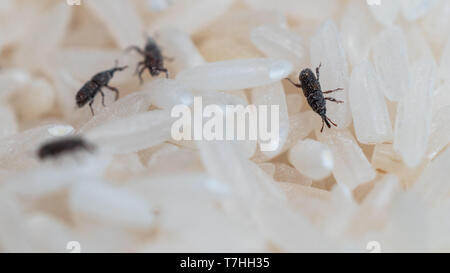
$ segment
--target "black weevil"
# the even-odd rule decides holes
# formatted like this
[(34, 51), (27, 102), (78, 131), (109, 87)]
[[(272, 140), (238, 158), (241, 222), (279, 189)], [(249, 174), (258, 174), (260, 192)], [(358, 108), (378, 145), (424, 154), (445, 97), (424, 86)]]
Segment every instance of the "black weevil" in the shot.
[(154, 39), (148, 36), (146, 44), (143, 50), (137, 46), (131, 46), (125, 50), (128, 52), (134, 50), (144, 57), (144, 60), (140, 61), (137, 65), (135, 74), (139, 75), (140, 82), (142, 85), (143, 81), (142, 76), (143, 72), (147, 69), (149, 70), (151, 76), (158, 76), (162, 72), (166, 73), (166, 78), (170, 77), (169, 76), (168, 71), (164, 66), (164, 59), (170, 59), (163, 56), (161, 50)]
[(114, 87), (109, 86), (109, 82), (113, 77), (115, 72), (124, 70), (129, 66), (117, 67), (117, 60), (114, 68), (104, 71), (100, 72), (95, 75), (77, 92), (76, 97), (76, 102), (78, 107), (82, 107), (89, 102), (89, 106), (91, 110), (92, 116), (94, 113), (92, 106), (94, 99), (98, 92), (102, 95), (102, 105), (105, 106), (104, 101), (104, 94), (101, 88), (105, 87), (112, 91), (116, 93), (115, 100), (118, 100), (119, 93), (118, 89)]
[(327, 117), (326, 112), (326, 100), (328, 100), (337, 103), (342, 103), (344, 102), (331, 97), (324, 97), (323, 94), (327, 94), (344, 89), (340, 88), (326, 91), (322, 91), (319, 80), (320, 76), (319, 69), (320, 71), (321, 63), (316, 69), (316, 76), (311, 69), (307, 68), (301, 71), (299, 78), (300, 84), (297, 84), (288, 78), (285, 79), (289, 80), (295, 87), (302, 88), (304, 96), (306, 97), (308, 103), (314, 112), (320, 115), (322, 119), (322, 127), (320, 131), (322, 133), (325, 123), (329, 129), (331, 127), (330, 123), (337, 127), (337, 125)]
[(40, 159), (43, 160), (51, 158), (56, 158), (68, 153), (80, 150), (90, 151), (94, 150), (94, 146), (92, 144), (88, 143), (80, 137), (74, 136), (70, 137), (64, 137), (49, 141), (45, 143), (38, 149), (37, 154)]

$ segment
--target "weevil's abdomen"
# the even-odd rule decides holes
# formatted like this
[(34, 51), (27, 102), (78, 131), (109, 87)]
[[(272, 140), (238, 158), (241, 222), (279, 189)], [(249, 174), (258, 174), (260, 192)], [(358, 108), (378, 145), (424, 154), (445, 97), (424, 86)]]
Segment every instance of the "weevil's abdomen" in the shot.
[(146, 50), (144, 51), (153, 55), (161, 55), (161, 52), (159, 47), (156, 42), (153, 38), (149, 37), (146, 44), (144, 50)]
[(82, 107), (83, 106), (91, 100), (96, 94), (98, 90), (99, 86), (97, 83), (93, 81), (89, 81), (77, 92), (76, 97), (76, 102), (78, 107)]
[(309, 94), (308, 98), (307, 96), (307, 101), (313, 111), (320, 115), (325, 115), (326, 113), (326, 102), (321, 91), (317, 91)]

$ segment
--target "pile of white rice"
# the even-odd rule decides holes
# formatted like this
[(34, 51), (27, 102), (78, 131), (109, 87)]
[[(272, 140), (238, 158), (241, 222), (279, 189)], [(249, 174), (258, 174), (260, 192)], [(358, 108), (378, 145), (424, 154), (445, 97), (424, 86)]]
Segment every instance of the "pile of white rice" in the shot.
[[(156, 252), (165, 251), (347, 251), (368, 252), (367, 247), (375, 251), (450, 251), (450, 126), (450, 0), (203, 0), (88, 0), (72, 1), (50, 0), (0, 0), (0, 251), (68, 252), (67, 246), (83, 252), (96, 251)], [(180, 104), (191, 105), (194, 96), (202, 96), (204, 104), (280, 105), (280, 147), (275, 152), (261, 152), (256, 141), (175, 141), (170, 136), (172, 106)], [(309, 67), (314, 70), (321, 62), (320, 79), (323, 90), (345, 88), (331, 95), (346, 102), (342, 104), (327, 103), (328, 115), (339, 126), (320, 133), (321, 119), (307, 104), (300, 90), (282, 79), (287, 76), (296, 81), (300, 70)], [(114, 93), (106, 90), (106, 107), (102, 107), (100, 95), (95, 100), (93, 118), (89, 107), (75, 108), (75, 92), (96, 73), (113, 67), (115, 59), (130, 69), (117, 73), (110, 84), (120, 89), (120, 99), (114, 102)], [(134, 53), (125, 54), (124, 49), (131, 45), (144, 46), (146, 33), (156, 38), (165, 55), (175, 59), (166, 63), (171, 78), (145, 76), (144, 86), (133, 73), (140, 56)], [(40, 162), (36, 156), (38, 146), (52, 138), (81, 134), (98, 147), (96, 154), (78, 153), (52, 161)]]

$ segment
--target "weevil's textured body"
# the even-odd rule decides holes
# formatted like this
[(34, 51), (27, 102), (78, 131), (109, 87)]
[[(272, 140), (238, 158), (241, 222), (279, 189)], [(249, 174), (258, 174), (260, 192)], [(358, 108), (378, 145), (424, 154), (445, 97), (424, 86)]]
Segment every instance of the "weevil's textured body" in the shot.
[(42, 160), (52, 158), (56, 158), (69, 153), (74, 152), (78, 150), (92, 151), (94, 148), (94, 146), (86, 142), (80, 137), (67, 137), (53, 140), (44, 144), (39, 148), (38, 153), (38, 157)]
[(117, 101), (119, 93), (117, 88), (109, 86), (109, 81), (113, 78), (115, 71), (121, 71), (127, 68), (127, 66), (121, 67), (116, 67), (109, 70), (103, 71), (98, 73), (91, 78), (91, 80), (84, 84), (82, 88), (77, 92), (76, 97), (76, 102), (78, 107), (83, 107), (88, 102), (93, 116), (94, 112), (92, 108), (92, 104), (97, 93), (100, 93), (102, 96), (102, 103), (104, 106), (104, 94), (101, 89), (105, 87), (117, 94), (115, 98)]
[(160, 49), (155, 40), (149, 37), (143, 50), (136, 46), (132, 46), (127, 49), (127, 51), (134, 50), (144, 57), (143, 61), (139, 62), (136, 68), (136, 74), (138, 74), (141, 83), (143, 82), (142, 75), (145, 70), (148, 69), (151, 76), (158, 76), (162, 72), (166, 73), (166, 78), (168, 78), (168, 70), (164, 66), (164, 57), (162, 54)]
[(326, 94), (341, 90), (343, 89), (339, 88), (323, 92), (320, 85), (319, 78), (320, 77), (319, 70), (321, 66), (316, 68), (316, 76), (311, 69), (307, 68), (301, 71), (299, 78), (300, 84), (297, 84), (288, 79), (294, 85), (299, 88), (302, 88), (304, 96), (306, 97), (308, 103), (314, 112), (320, 115), (322, 119), (322, 126), (321, 133), (323, 130), (323, 126), (325, 123), (329, 129), (331, 127), (330, 123), (337, 127), (326, 115), (327, 108), (326, 107), (326, 100), (338, 103), (343, 103), (343, 101), (339, 101), (331, 97), (324, 97), (323, 93)]

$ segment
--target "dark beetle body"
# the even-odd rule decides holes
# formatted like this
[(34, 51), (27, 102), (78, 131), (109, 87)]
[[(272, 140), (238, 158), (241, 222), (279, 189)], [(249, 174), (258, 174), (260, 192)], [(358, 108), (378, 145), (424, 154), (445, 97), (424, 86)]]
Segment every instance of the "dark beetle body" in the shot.
[(121, 67), (117, 67), (104, 71), (98, 73), (91, 78), (91, 80), (84, 84), (82, 88), (77, 92), (76, 97), (76, 102), (78, 107), (83, 107), (88, 101), (93, 116), (94, 112), (92, 108), (92, 104), (96, 95), (100, 92), (102, 96), (102, 103), (104, 106), (104, 94), (101, 89), (105, 87), (112, 91), (116, 93), (115, 101), (116, 99), (117, 101), (119, 93), (117, 89), (113, 87), (109, 86), (109, 81), (113, 78), (115, 71), (121, 71), (127, 68), (127, 66)]
[(330, 120), (326, 115), (327, 110), (326, 105), (326, 100), (338, 103), (343, 103), (343, 101), (339, 101), (331, 97), (324, 97), (323, 93), (326, 94), (341, 90), (343, 88), (338, 88), (333, 90), (325, 91), (323, 92), (320, 85), (319, 78), (320, 74), (319, 73), (320, 65), (316, 69), (316, 76), (311, 69), (307, 68), (301, 71), (299, 78), (300, 84), (297, 84), (288, 79), (293, 85), (299, 88), (302, 88), (304, 96), (306, 97), (308, 103), (314, 112), (320, 115), (322, 119), (322, 124), (321, 133), (325, 123), (329, 129), (331, 127), (330, 123), (337, 127), (337, 125)]
[(156, 42), (153, 38), (149, 37), (143, 50), (137, 46), (132, 46), (127, 49), (127, 51), (134, 50), (144, 57), (143, 61), (139, 62), (136, 68), (136, 75), (138, 73), (141, 84), (143, 83), (142, 75), (145, 70), (148, 69), (151, 76), (158, 76), (162, 72), (166, 73), (166, 78), (169, 78), (168, 71), (164, 66), (164, 58), (159, 47)]
[(38, 153), (38, 157), (42, 160), (59, 157), (65, 154), (73, 152), (79, 150), (92, 151), (95, 147), (86, 142), (80, 137), (66, 137), (50, 141), (44, 144), (39, 148)]

